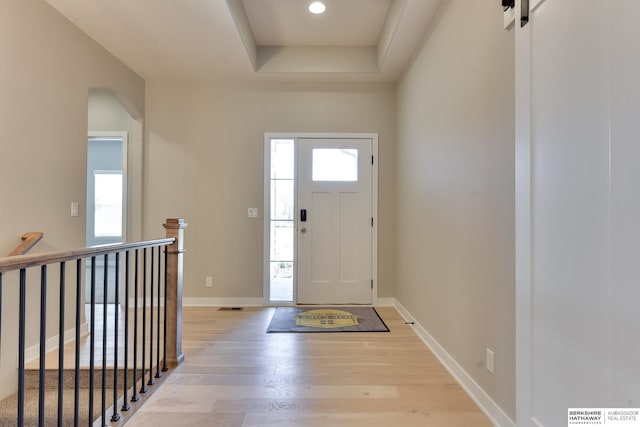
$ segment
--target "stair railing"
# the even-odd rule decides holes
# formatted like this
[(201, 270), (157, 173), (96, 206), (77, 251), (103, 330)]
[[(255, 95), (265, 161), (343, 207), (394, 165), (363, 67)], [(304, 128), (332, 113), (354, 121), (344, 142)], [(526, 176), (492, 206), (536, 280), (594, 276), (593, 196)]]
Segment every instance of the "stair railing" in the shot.
[(13, 251), (10, 252), (8, 256), (15, 256), (22, 255), (26, 254), (29, 250), (43, 238), (44, 233), (40, 232), (27, 232), (21, 237), (22, 243), (16, 247)]
[[(184, 358), (181, 347), (182, 325), (182, 298), (184, 231), (187, 225), (183, 219), (172, 218), (165, 222), (166, 238), (133, 243), (114, 244), (41, 254), (14, 256), (0, 259), (0, 363), (6, 362), (2, 350), (2, 328), (7, 326), (7, 320), (13, 320), (18, 329), (17, 340), (18, 355), (16, 426), (25, 426), (25, 365), (27, 361), (27, 342), (35, 339), (27, 328), (27, 319), (39, 318), (37, 346), (39, 356), (37, 425), (54, 425), (56, 421), (45, 419), (45, 396), (47, 392), (46, 369), (47, 333), (48, 295), (57, 290), (58, 298), (57, 351), (57, 425), (62, 427), (72, 415), (74, 425), (92, 425), (96, 419), (96, 393), (100, 391), (100, 425), (106, 425), (108, 409), (113, 423), (121, 419), (120, 411), (130, 411), (132, 402), (138, 402), (159, 377), (171, 367), (177, 366)], [(74, 368), (73, 375), (73, 414), (64, 413), (64, 391), (65, 336), (73, 340)], [(3, 277), (5, 286), (10, 283), (19, 287), (17, 319), (3, 319)], [(81, 357), (81, 350), (86, 348), (81, 331), (88, 322), (89, 360), (89, 385), (88, 396), (81, 396)], [(85, 324), (83, 294), (85, 269), (89, 285), (89, 314)], [(115, 302), (120, 301), (120, 287), (124, 293), (124, 304), (113, 304), (110, 314), (108, 300), (111, 283)], [(102, 288), (102, 323), (97, 322), (97, 291)], [(111, 409), (107, 408), (107, 381), (114, 383)], [(113, 354), (108, 354), (108, 329), (113, 333)], [(113, 379), (107, 378), (108, 361), (113, 361)], [(86, 413), (81, 413), (81, 399), (88, 399)], [(74, 317), (67, 312), (67, 302), (73, 302)], [(67, 265), (75, 267), (73, 277), (67, 277)], [(98, 274), (98, 260), (103, 261), (102, 278)], [(39, 276), (40, 292), (31, 282)], [(119, 370), (122, 365), (123, 385), (119, 386)], [(39, 292), (40, 304), (34, 304)], [(31, 312), (35, 305), (39, 314)], [(118, 324), (121, 316), (123, 325)], [(122, 328), (124, 337), (119, 336)], [(99, 372), (96, 363), (101, 364)]]

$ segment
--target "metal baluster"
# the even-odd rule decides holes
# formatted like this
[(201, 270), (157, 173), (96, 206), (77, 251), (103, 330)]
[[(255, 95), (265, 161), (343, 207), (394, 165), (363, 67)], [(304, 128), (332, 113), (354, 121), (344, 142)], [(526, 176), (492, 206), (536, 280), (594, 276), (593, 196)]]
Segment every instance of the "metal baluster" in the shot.
[(0, 367), (2, 364), (2, 314), (3, 310), (2, 309), (3, 305), (2, 303), (3, 285), (2, 272), (0, 272)]
[(142, 365), (141, 380), (142, 378), (140, 393), (146, 393), (148, 390), (145, 383), (145, 379), (146, 373), (145, 368), (146, 358), (145, 360), (146, 352), (146, 293), (147, 271), (147, 248), (143, 248), (143, 284), (142, 282), (143, 289), (142, 326)]
[(157, 337), (156, 344), (157, 342), (156, 361), (156, 372), (155, 377), (160, 379), (162, 375), (160, 372), (160, 326), (161, 304), (161, 247), (158, 247), (157, 252), (158, 256), (157, 263), (158, 291), (157, 300)]
[(95, 266), (96, 258), (94, 255), (91, 259), (91, 271), (90, 275), (91, 279), (90, 284), (91, 288), (90, 293), (90, 353), (89, 384), (89, 390), (88, 419), (88, 425), (93, 425), (94, 419), (94, 397), (95, 375), (95, 309), (96, 299)]
[(19, 310), (18, 353), (18, 394), (17, 398), (18, 402), (17, 415), (17, 426), (24, 426), (25, 383), (25, 338), (26, 308), (26, 269), (22, 268), (20, 271), (19, 298)]
[(114, 320), (114, 361), (113, 406), (113, 413), (111, 419), (112, 422), (118, 421), (120, 417), (117, 406), (118, 394), (118, 349), (119, 345), (118, 341), (119, 315), (119, 296), (120, 276), (119, 278), (120, 271), (119, 266), (120, 258), (120, 254), (118, 251), (115, 255), (115, 283)]
[(129, 251), (125, 251), (125, 305), (124, 328), (124, 377), (123, 392), (124, 390), (123, 404), (120, 411), (128, 411), (131, 407), (128, 401), (128, 357), (129, 335), (129, 295), (130, 273), (130, 256)]
[(74, 427), (79, 427), (79, 410), (80, 376), (80, 348), (81, 330), (80, 332), (81, 324), (81, 312), (82, 302), (81, 298), (82, 294), (81, 290), (82, 278), (81, 272), (82, 264), (82, 260), (78, 259), (76, 262), (76, 296), (75, 341), (75, 367), (74, 390)]
[(65, 304), (66, 290), (65, 286), (66, 274), (66, 264), (64, 261), (60, 263), (60, 278), (59, 301), (59, 324), (58, 359), (58, 426), (61, 427), (63, 422), (63, 396), (64, 374), (64, 344), (65, 310)]
[(45, 409), (45, 372), (46, 340), (46, 310), (47, 266), (43, 265), (41, 268), (40, 304), (40, 317), (39, 350), (39, 382), (38, 405), (38, 424), (40, 427), (44, 427)]
[(108, 311), (107, 313), (108, 291), (108, 254), (104, 254), (103, 279), (103, 301), (102, 342), (102, 369), (101, 373), (102, 379), (101, 410), (101, 425), (106, 426), (106, 385), (107, 379), (106, 374), (107, 352), (107, 319)]
[(164, 246), (164, 294), (165, 298), (164, 315), (163, 340), (163, 366), (162, 371), (164, 372), (168, 371), (167, 362), (167, 272), (168, 246)]
[(0, 364), (1, 366), (2, 356), (2, 295), (3, 291), (2, 280), (2, 274), (0, 271)]
[(150, 337), (149, 350), (150, 354), (149, 361), (149, 378), (148, 385), (154, 385), (155, 381), (153, 379), (153, 336), (154, 328), (153, 330), (154, 298), (154, 249), (152, 246), (150, 253), (151, 266), (150, 269), (151, 274), (150, 279)]
[(139, 251), (137, 248), (135, 251), (135, 264), (134, 268), (135, 272), (134, 279), (134, 334), (133, 349), (134, 353), (133, 362), (133, 395), (131, 399), (132, 403), (138, 401), (140, 398), (137, 392), (137, 365), (138, 321), (138, 299), (139, 255)]

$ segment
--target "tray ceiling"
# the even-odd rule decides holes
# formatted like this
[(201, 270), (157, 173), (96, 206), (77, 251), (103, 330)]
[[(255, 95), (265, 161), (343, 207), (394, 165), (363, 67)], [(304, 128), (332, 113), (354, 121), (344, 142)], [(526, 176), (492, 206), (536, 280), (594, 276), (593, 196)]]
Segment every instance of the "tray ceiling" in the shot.
[(348, 81), (391, 82), (396, 80), (418, 46), (433, 16), (442, 0), (325, 0), (327, 11), (322, 15), (313, 15), (307, 11), (309, 0), (45, 0), (55, 9), (145, 79), (276, 81)]

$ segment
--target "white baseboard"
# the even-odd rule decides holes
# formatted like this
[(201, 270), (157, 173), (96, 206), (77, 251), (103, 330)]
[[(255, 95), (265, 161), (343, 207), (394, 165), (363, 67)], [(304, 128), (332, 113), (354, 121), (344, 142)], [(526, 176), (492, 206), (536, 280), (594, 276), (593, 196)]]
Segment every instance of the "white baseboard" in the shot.
[(373, 305), (379, 307), (395, 307), (396, 302), (395, 298), (377, 298), (374, 303)]
[(395, 307), (405, 320), (414, 323), (414, 328), (417, 334), (443, 365), (495, 426), (500, 427), (515, 427), (515, 423), (502, 409), (474, 380), (456, 361), (427, 331), (423, 326), (419, 324), (406, 308), (396, 300)]
[[(188, 297), (183, 297), (183, 307), (263, 307), (270, 306), (261, 298), (210, 298)], [(383, 307), (395, 307), (395, 298), (377, 298), (375, 301), (374, 306)]]
[[(25, 363), (39, 359), (40, 347), (39, 343), (25, 349)], [(56, 335), (49, 338), (45, 341), (45, 353), (47, 353), (58, 348), (59, 335)], [(64, 332), (64, 345), (75, 341), (75, 327)], [(80, 325), (80, 333), (81, 337), (88, 335), (89, 331), (89, 327), (87, 322)]]
[(263, 307), (265, 306), (263, 298), (209, 298), (187, 297), (183, 297), (183, 307)]
[[(154, 297), (152, 302), (150, 297), (146, 297), (146, 306), (149, 307), (153, 304), (154, 307), (157, 307), (158, 301), (157, 302), (157, 297)], [(134, 298), (129, 298), (129, 308), (132, 309), (135, 307), (135, 303), (136, 299)], [(138, 307), (142, 309), (145, 300), (141, 297), (139, 297), (138, 300)], [(164, 298), (163, 296), (160, 300), (160, 306), (164, 308)], [(123, 302), (120, 304), (124, 304)]]

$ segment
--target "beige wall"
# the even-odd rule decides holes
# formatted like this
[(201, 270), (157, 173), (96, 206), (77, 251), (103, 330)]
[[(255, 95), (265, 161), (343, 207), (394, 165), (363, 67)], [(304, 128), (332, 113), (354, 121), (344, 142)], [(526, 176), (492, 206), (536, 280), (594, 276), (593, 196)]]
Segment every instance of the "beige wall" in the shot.
[[(9, 252), (24, 231), (36, 229), (45, 232), (45, 239), (38, 246), (39, 250), (75, 247), (84, 244), (84, 209), (88, 92), (91, 87), (110, 87), (128, 99), (132, 110), (139, 115), (144, 113), (144, 81), (118, 61), (42, 1), (3, 0), (0, 18), (0, 128), (2, 136), (2, 155), (0, 159), (0, 176), (3, 182), (15, 184), (1, 186), (2, 215), (5, 225), (0, 228), (0, 253)], [(81, 202), (81, 217), (70, 218), (69, 205), (71, 201)]]
[[(189, 297), (230, 298), (261, 298), (263, 291), (263, 157), (265, 132), (379, 132), (379, 206), (379, 296), (392, 297), (395, 274), (395, 110), (395, 87), (388, 85), (293, 84), (231, 84), (196, 82), (147, 82), (147, 145), (145, 149), (145, 186), (144, 207), (145, 238), (161, 235), (163, 229), (157, 225), (167, 216), (183, 216), (189, 224), (186, 234), (185, 281), (184, 296)], [(260, 220), (247, 218), (247, 207), (260, 207)], [(206, 275), (214, 276), (214, 288), (204, 288)]]
[[(144, 113), (144, 81), (71, 24), (41, 0), (0, 0), (0, 183), (0, 218), (0, 254), (6, 254), (19, 243), (21, 235), (26, 231), (44, 231), (45, 237), (34, 251), (46, 251), (83, 246), (85, 237), (84, 209), (86, 173), (87, 98), (90, 87), (111, 87), (127, 100), (128, 106), (140, 118)], [(0, 375), (0, 396), (8, 392), (15, 383), (15, 329), (5, 327), (16, 323), (17, 286), (13, 275), (4, 277), (3, 311), (2, 360)], [(36, 343), (33, 334), (38, 318), (32, 315), (28, 323), (30, 331), (28, 346)], [(49, 309), (49, 335), (55, 334), (57, 313)], [(72, 200), (80, 202), (80, 217), (72, 218), (69, 213)], [(37, 308), (38, 292), (30, 286), (28, 296), (29, 305)]]
[[(395, 296), (415, 317), (418, 321), (511, 418), (515, 419), (514, 190), (514, 33), (502, 30), (502, 11), (495, 1), (448, 0), (443, 3), (422, 49), (406, 76), (399, 84), (398, 103), (397, 287)], [(495, 376), (484, 369), (486, 347), (495, 351)]]
[(109, 89), (103, 88), (95, 88), (89, 90), (88, 99), (88, 132), (95, 132), (105, 131), (109, 132), (116, 131), (125, 132), (129, 131), (131, 124), (132, 117), (124, 107), (117, 97), (115, 93)]

